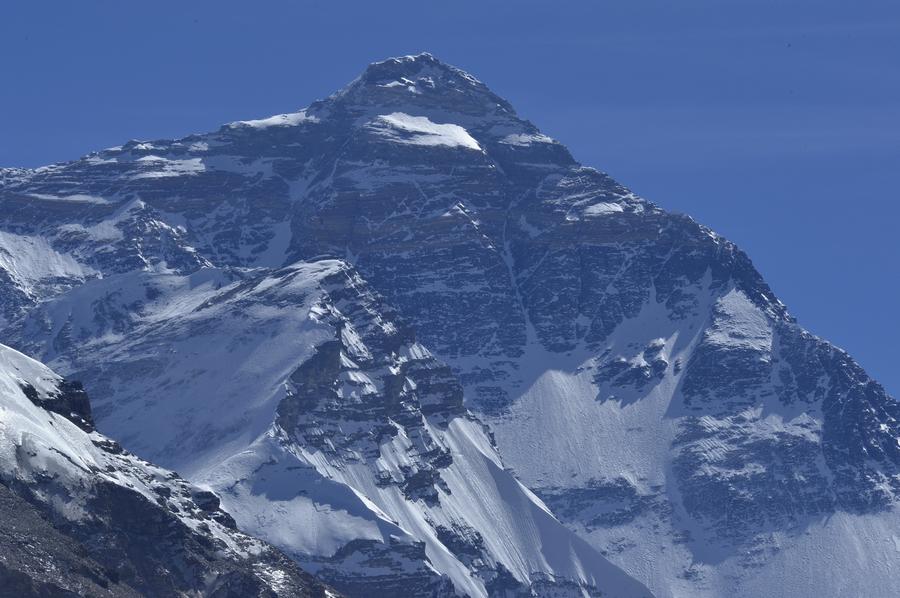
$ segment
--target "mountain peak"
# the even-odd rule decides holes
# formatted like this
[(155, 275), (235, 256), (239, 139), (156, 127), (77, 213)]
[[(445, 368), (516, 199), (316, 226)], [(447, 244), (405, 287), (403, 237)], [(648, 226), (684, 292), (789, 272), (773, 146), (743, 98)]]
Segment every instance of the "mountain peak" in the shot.
[(422, 76), (437, 76), (441, 78), (458, 78), (471, 84), (483, 85), (476, 78), (458, 68), (443, 62), (430, 53), (424, 52), (418, 54), (387, 58), (370, 64), (360, 78), (365, 83), (380, 83), (386, 80), (394, 80), (405, 77), (410, 79)]
[(461, 69), (443, 62), (428, 52), (417, 54), (390, 58), (370, 64), (361, 75), (329, 99), (346, 102), (357, 107), (411, 104), (440, 111), (469, 114), (480, 114), (493, 113), (498, 109), (502, 113), (514, 114), (513, 108), (507, 101), (493, 93), (490, 89), (475, 77)]

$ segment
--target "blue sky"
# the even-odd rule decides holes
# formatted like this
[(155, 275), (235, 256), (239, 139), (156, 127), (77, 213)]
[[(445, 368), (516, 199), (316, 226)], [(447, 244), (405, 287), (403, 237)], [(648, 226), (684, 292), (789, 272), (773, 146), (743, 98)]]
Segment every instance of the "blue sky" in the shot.
[(0, 166), (33, 166), (68, 159), (133, 138), (162, 138), (209, 130), (222, 123), (294, 110), (343, 86), (371, 61), (425, 50), (478, 76), (548, 134), (568, 145), (579, 161), (603, 170), (664, 208), (687, 213), (741, 245), (803, 326), (850, 351), (895, 397), (899, 396), (900, 288), (900, 201), (900, 4), (894, 0), (619, 1), (339, 2), (286, 0), (158, 2), (12, 0), (0, 8)]

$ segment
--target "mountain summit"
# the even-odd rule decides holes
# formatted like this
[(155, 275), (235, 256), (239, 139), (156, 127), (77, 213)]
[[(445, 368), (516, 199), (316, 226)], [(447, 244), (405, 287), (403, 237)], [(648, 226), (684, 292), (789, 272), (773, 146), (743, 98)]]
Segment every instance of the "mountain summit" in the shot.
[(95, 400), (95, 424), (129, 448), (216, 490), (242, 530), (263, 538), (349, 596), (380, 593), (412, 595), (614, 595), (713, 596), (895, 594), (900, 557), (892, 543), (900, 486), (900, 413), (896, 404), (847, 354), (801, 329), (739, 248), (688, 217), (669, 214), (598, 171), (578, 164), (563, 145), (543, 134), (475, 78), (424, 53), (375, 63), (345, 89), (298, 112), (231, 123), (214, 132), (172, 140), (134, 141), (64, 164), (0, 175), (0, 338), (84, 383)]
[(496, 96), (483, 84), (473, 76), (455, 67), (442, 62), (426, 51), (421, 54), (392, 58), (371, 64), (357, 80), (349, 86), (351, 88), (358, 84), (390, 88), (399, 87), (395, 82), (405, 79), (409, 81), (431, 81), (425, 88), (444, 90), (452, 88), (469, 88), (496, 99), (499, 103), (507, 103)]

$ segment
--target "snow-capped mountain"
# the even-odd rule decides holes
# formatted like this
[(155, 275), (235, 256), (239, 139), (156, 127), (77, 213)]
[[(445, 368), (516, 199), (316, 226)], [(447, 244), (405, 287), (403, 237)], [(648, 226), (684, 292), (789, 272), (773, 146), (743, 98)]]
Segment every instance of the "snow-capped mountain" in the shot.
[(232, 517), (220, 509), (217, 496), (129, 453), (116, 442), (94, 431), (89, 401), (81, 386), (66, 380), (22, 354), (0, 344), (0, 533), (0, 596), (76, 596), (117, 597), (145, 595), (245, 597), (249, 596), (324, 597), (332, 594), (282, 554), (262, 542), (238, 532)]
[(472, 76), (424, 54), (375, 63), (343, 90), (296, 113), (232, 123), (212, 133), (175, 140), (133, 141), (72, 162), (31, 170), (0, 170), (0, 307), (5, 341), (84, 381), (95, 400), (98, 426), (131, 449), (216, 490), (242, 530), (263, 537), (349, 595), (381, 592), (568, 595), (639, 595), (646, 591), (600, 558), (601, 553), (660, 596), (890, 596), (897, 593), (900, 438), (897, 403), (845, 353), (799, 328), (738, 247), (684, 216), (669, 214), (573, 157)]

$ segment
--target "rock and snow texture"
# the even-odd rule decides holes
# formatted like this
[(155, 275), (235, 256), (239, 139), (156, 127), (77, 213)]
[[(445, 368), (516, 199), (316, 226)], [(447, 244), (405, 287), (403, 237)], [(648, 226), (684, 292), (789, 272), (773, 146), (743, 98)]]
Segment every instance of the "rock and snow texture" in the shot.
[(153, 465), (123, 450), (119, 444), (92, 430), (90, 408), (81, 386), (65, 381), (43, 365), (0, 344), (0, 533), (0, 592), (5, 596), (180, 596), (325, 596), (325, 588), (301, 571), (289, 559), (263, 543), (236, 531), (233, 519), (219, 508), (219, 499), (212, 493), (185, 481), (172, 472)]
[(81, 283), (95, 274), (91, 268), (78, 262), (70, 255), (56, 251), (45, 238), (39, 236), (19, 235), (8, 232), (0, 232), (0, 326), (13, 319), (41, 299)]
[(847, 354), (801, 329), (737, 247), (686, 217), (668, 214), (601, 173), (585, 167), (476, 79), (425, 54), (377, 62), (339, 93), (295, 113), (227, 125), (215, 132), (176, 140), (134, 141), (63, 165), (0, 172), (0, 232), (33, 242), (35, 257), (15, 256), (33, 276), (22, 277), (0, 260), (4, 340), (83, 380), (96, 401), (96, 424), (128, 447), (219, 490), (239, 522), (349, 593), (386, 592), (555, 595), (638, 590), (596, 556), (597, 550), (660, 596), (842, 596), (851, 588), (875, 597), (900, 594), (895, 529), (900, 478), (900, 409)]
[(26, 333), (56, 346), (52, 359), (82, 379), (96, 381), (98, 418), (130, 447), (216, 491), (242, 530), (270, 541), (325, 580), (351, 595), (491, 595), (501, 591), (578, 596), (599, 592), (612, 596), (642, 596), (650, 593), (605, 560), (598, 552), (558, 522), (540, 501), (505, 470), (485, 428), (463, 408), (461, 385), (350, 267), (341, 261), (327, 260), (271, 270), (201, 270), (192, 274), (139, 272), (109, 276), (78, 288), (73, 294), (37, 308), (25, 322)]

